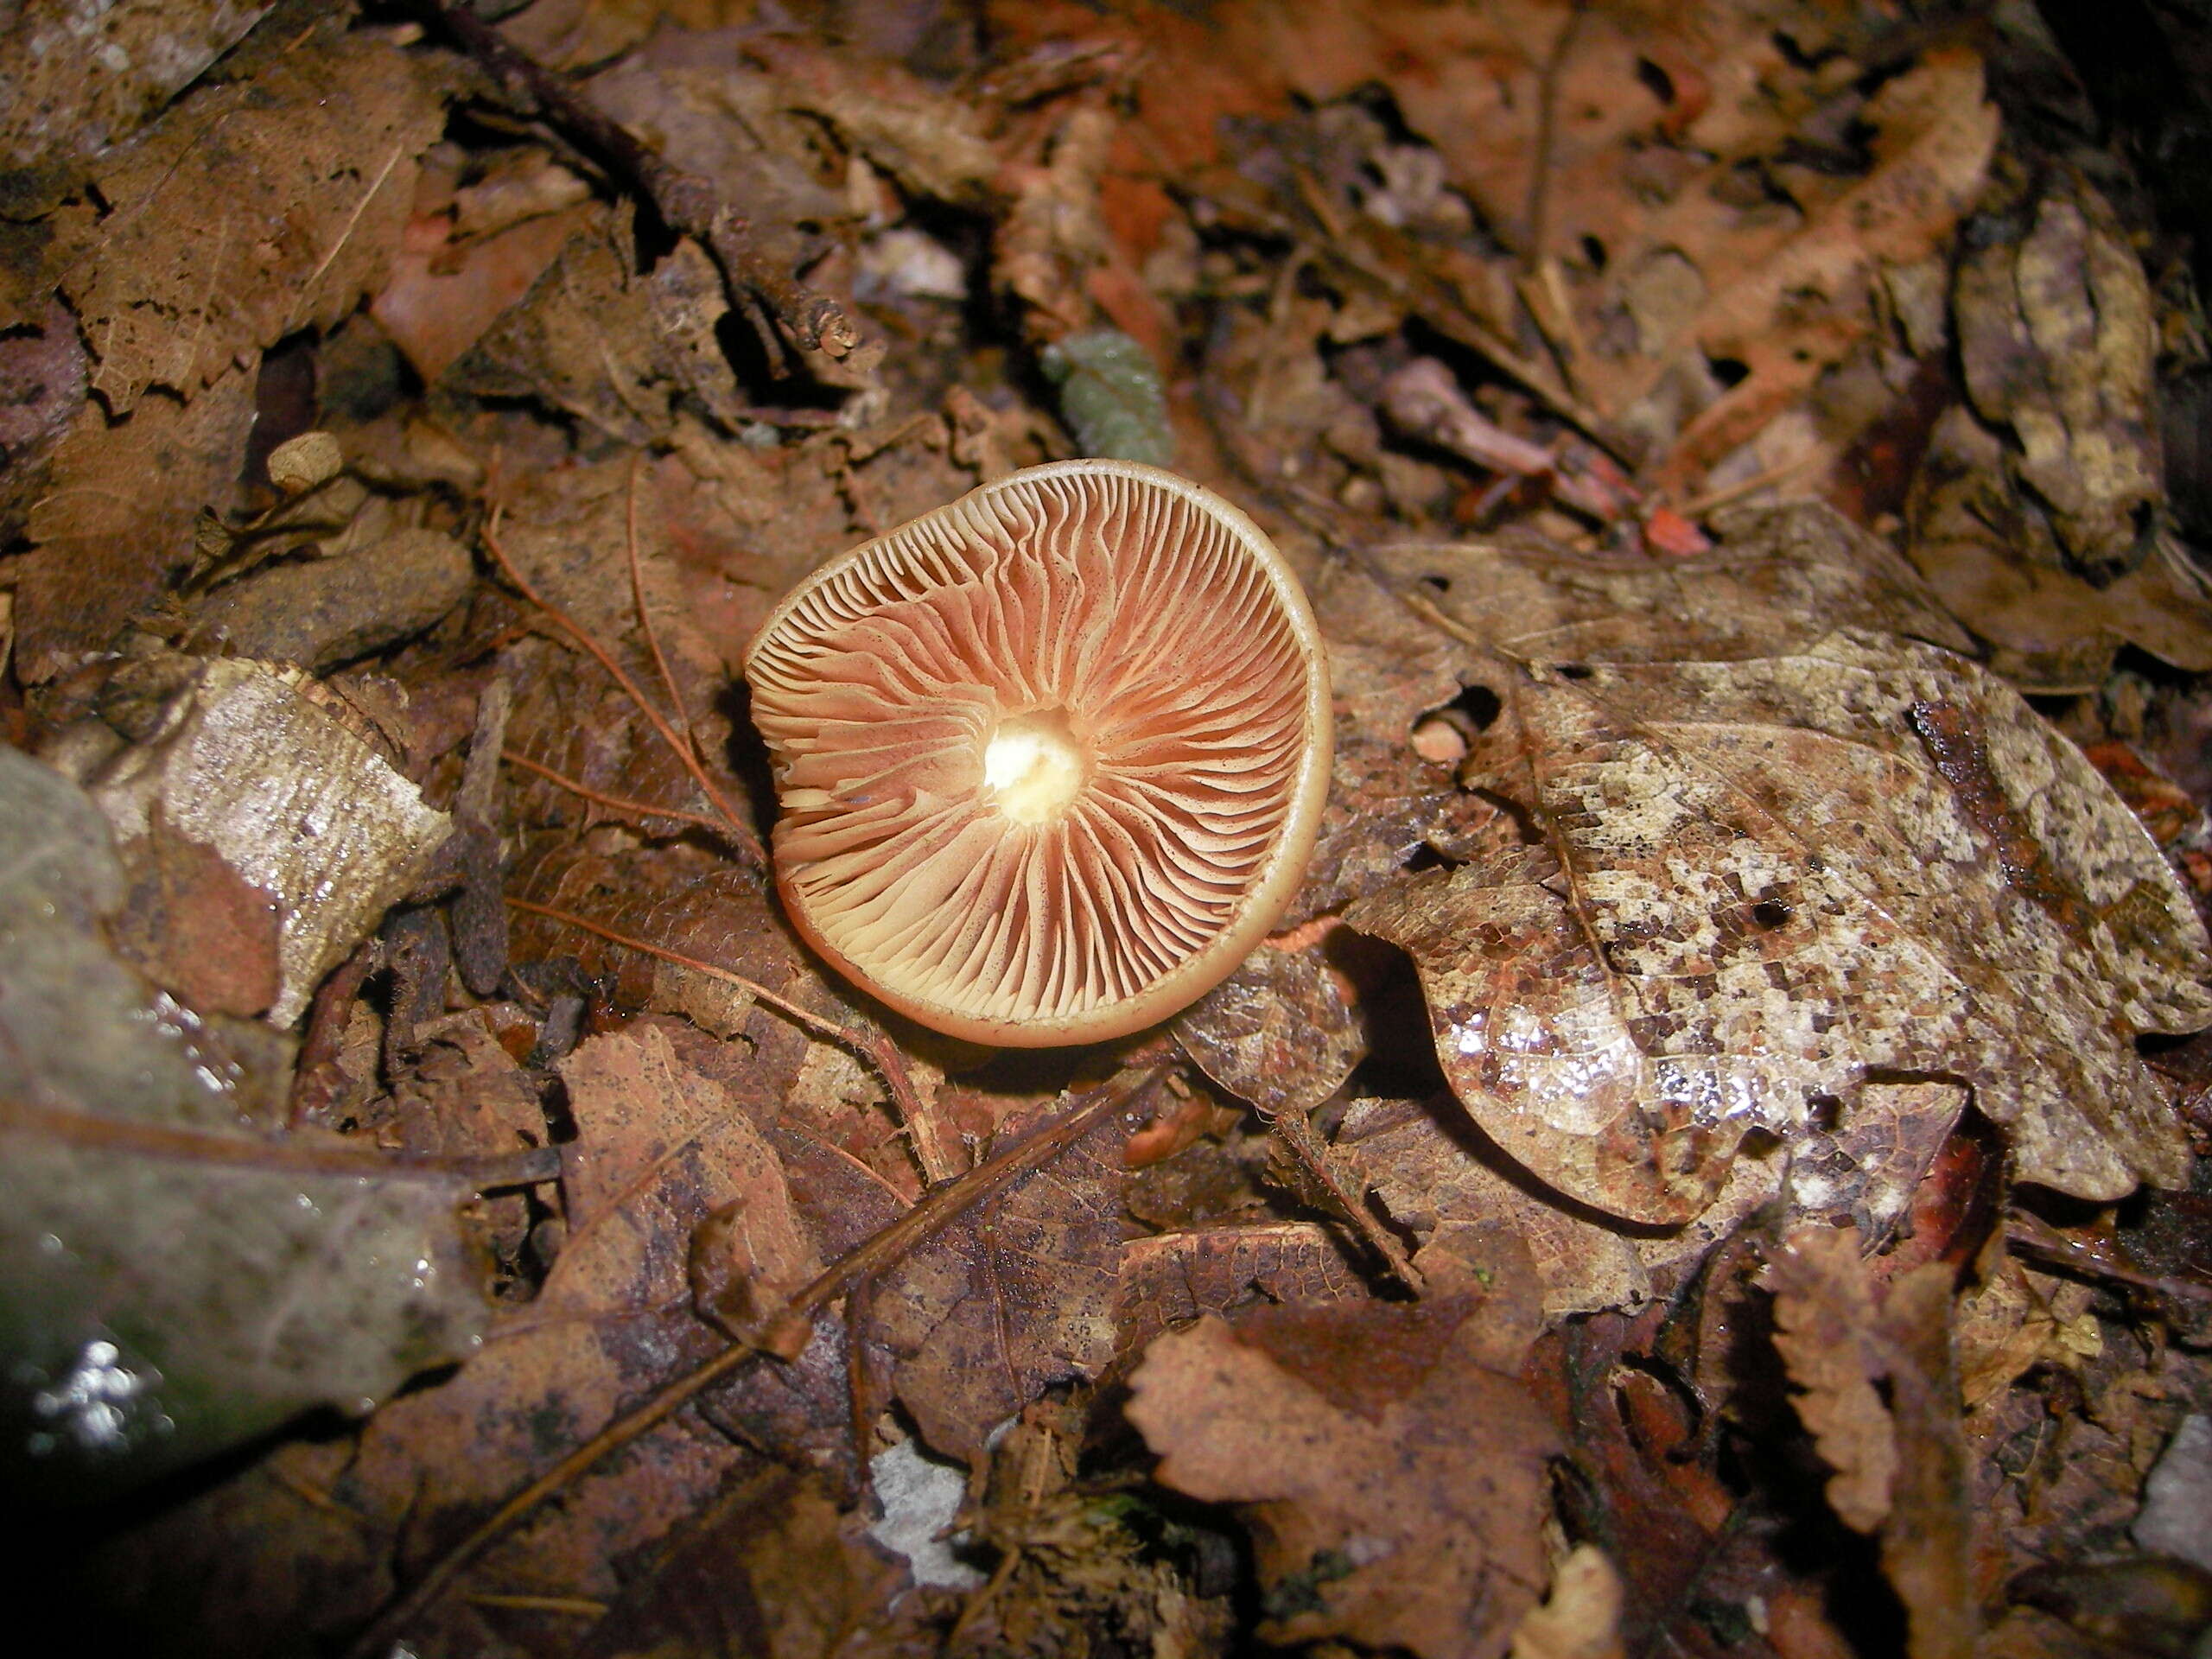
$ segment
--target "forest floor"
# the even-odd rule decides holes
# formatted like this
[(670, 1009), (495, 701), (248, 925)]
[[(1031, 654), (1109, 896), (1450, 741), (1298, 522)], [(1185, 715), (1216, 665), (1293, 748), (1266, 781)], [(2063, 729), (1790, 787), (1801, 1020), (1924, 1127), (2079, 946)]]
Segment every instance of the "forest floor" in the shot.
[[(1873, 0), (548, 0), (480, 6), (129, 0), (97, 14), (33, 3), (0, 19), (0, 1438), (26, 1592), (138, 1654), (1328, 1656), (2041, 1659), (2204, 1653), (2212, 1593), (2212, 440), (2211, 24), (2178, 0), (1898, 8)], [(742, 673), (755, 629), (823, 561), (1021, 468), (1084, 454), (1168, 467), (1251, 514), (1305, 583), (1333, 675), (1333, 785), (1306, 877), (1263, 946), (1166, 1025), (1109, 1044), (994, 1052), (922, 1029), (847, 983), (792, 931), (767, 866), (777, 798)]]

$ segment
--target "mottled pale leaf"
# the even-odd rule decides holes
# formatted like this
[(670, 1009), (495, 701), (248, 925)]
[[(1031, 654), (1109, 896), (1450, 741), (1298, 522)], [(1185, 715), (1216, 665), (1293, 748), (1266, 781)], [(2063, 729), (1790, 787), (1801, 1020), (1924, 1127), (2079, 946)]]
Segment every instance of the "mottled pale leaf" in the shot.
[(1680, 1223), (1700, 1212), (1722, 1186), (1743, 1136), (1756, 1128), (1796, 1149), (1836, 1116), (1851, 1126), (1868, 1075), (1966, 1080), (1980, 1109), (2011, 1130), (2019, 1175), (2088, 1198), (2185, 1179), (2186, 1143), (2167, 1095), (2134, 1052), (2138, 1033), (2191, 1031), (2212, 1019), (2203, 925), (2146, 833), (2081, 755), (1999, 683), (1949, 652), (1841, 629), (1777, 655), (1732, 661), (1494, 660), (1491, 677), (1506, 710), (1463, 772), (1525, 808), (1547, 842), (1409, 880), (1353, 907), (1346, 920), (1408, 949), (1422, 973), (1440, 1059), (1459, 1097), (1497, 1146), (1555, 1189), (1601, 1211), (1643, 1222)]
[(280, 985), (267, 1018), (280, 1028), (296, 1022), (323, 975), (353, 951), (389, 909), (413, 888), (452, 829), (448, 816), (424, 804), (418, 789), (317, 701), (300, 673), (241, 658), (196, 664), (181, 658), (186, 681), (163, 711), (162, 735), (96, 779), (93, 794), (121, 836), (147, 836), (155, 820), (219, 853), (245, 880), (273, 895), (279, 907)]

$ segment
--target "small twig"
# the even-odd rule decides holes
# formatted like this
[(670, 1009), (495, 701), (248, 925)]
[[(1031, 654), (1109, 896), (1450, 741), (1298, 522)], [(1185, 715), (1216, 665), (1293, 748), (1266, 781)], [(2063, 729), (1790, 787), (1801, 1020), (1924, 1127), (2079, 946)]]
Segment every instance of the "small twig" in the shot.
[(601, 791), (512, 750), (502, 751), (502, 760), (538, 775), (568, 792), (613, 812), (629, 817), (666, 818), (706, 830), (719, 836), (728, 835), (728, 825), (717, 817)]
[(866, 1241), (800, 1291), (774, 1323), (760, 1347), (737, 1343), (667, 1385), (641, 1407), (611, 1423), (516, 1494), (435, 1563), (416, 1585), (389, 1606), (347, 1649), (348, 1659), (383, 1659), (404, 1628), (441, 1597), (458, 1575), (528, 1515), (608, 1456), (666, 1421), (684, 1405), (765, 1352), (789, 1344), (789, 1332), (795, 1328), (803, 1338), (816, 1314), (906, 1252), (927, 1241), (982, 1199), (1041, 1167), (1111, 1113), (1159, 1079), (1162, 1068), (1156, 1064), (1132, 1083), (1117, 1079), (1077, 1101), (1065, 1116), (955, 1181), (926, 1194), (912, 1209)]
[(1547, 251), (1550, 186), (1555, 159), (1559, 85), (1584, 16), (1584, 3), (1575, 0), (1554, 39), (1540, 77), (1536, 131), (1531, 169), (1522, 262), (1527, 271), (1539, 270)]
[(1272, 1130), (1305, 1170), (1321, 1185), (1362, 1240), (1380, 1256), (1391, 1274), (1416, 1296), (1422, 1293), (1426, 1280), (1407, 1255), (1401, 1242), (1368, 1211), (1362, 1194), (1349, 1192), (1328, 1160), (1327, 1150), (1302, 1110), (1291, 1109), (1267, 1120)]
[(1697, 519), (1761, 490), (1778, 486), (1825, 461), (1829, 458), (1815, 450), (1765, 468), (1750, 477), (1706, 492), (1683, 505), (1680, 511), (1686, 518)]
[(648, 610), (643, 583), (638, 524), (639, 480), (645, 462), (642, 452), (632, 460), (628, 476), (626, 505), (626, 563), (638, 626), (675, 713), (676, 723), (684, 740), (686, 751), (696, 760), (700, 746), (687, 706), (664, 653)]
[(513, 908), (562, 923), (616, 944), (692, 970), (744, 990), (798, 1024), (850, 1050), (874, 1068), (888, 1087), (895, 1114), (909, 1129), (926, 1114), (899, 1050), (887, 1035), (852, 1028), (830, 1017), (815, 1012), (751, 979), (724, 968), (614, 931), (575, 913), (509, 896), (507, 903)]
[(658, 156), (619, 124), (578, 95), (567, 83), (504, 40), (462, 4), (417, 0), (417, 5), (489, 74), (505, 98), (525, 113), (541, 115), (580, 148), (594, 154), (645, 195), (670, 230), (691, 238), (714, 254), (740, 308), (756, 296), (801, 348), (842, 359), (860, 344), (860, 335), (838, 302), (798, 283), (764, 257), (753, 243), (751, 223), (725, 202), (711, 182)]
[(602, 1618), (609, 1610), (607, 1603), (584, 1598), (516, 1593), (475, 1592), (464, 1599), (472, 1605), (485, 1607), (565, 1614), (588, 1618)]
[(1165, 1074), (1167, 1062), (1155, 1059), (1134, 1077), (1118, 1077), (1083, 1097), (1066, 1116), (954, 1181), (928, 1191), (909, 1211), (870, 1237), (800, 1293), (769, 1325), (764, 1344), (774, 1350), (789, 1344), (794, 1331), (804, 1332), (818, 1310), (845, 1295), (852, 1286), (879, 1273), (987, 1197), (1036, 1170), (1081, 1137), (1109, 1113), (1130, 1103), (1155, 1086)]
[(302, 1135), (269, 1140), (42, 1107), (0, 1097), (0, 1130), (32, 1134), (48, 1139), (130, 1156), (368, 1179), (458, 1180), (481, 1192), (551, 1181), (563, 1173), (559, 1150), (552, 1146), (461, 1158), (442, 1158), (331, 1142)]
[(757, 836), (747, 829), (733, 806), (687, 745), (678, 736), (629, 675), (599, 642), (560, 609), (546, 601), (521, 574), (500, 543), (498, 531), (500, 512), (497, 508), (483, 530), (485, 545), (503, 573), (531, 604), (556, 623), (607, 671), (647, 721), (723, 819), (721, 832), (731, 837), (741, 852), (760, 868), (766, 868), (766, 855)]
[(2005, 1245), (2010, 1252), (2106, 1281), (2188, 1300), (2212, 1302), (2212, 1281), (2200, 1281), (2152, 1274), (2124, 1263), (2113, 1262), (2094, 1249), (2069, 1238), (2033, 1217), (2016, 1211), (2006, 1225)]

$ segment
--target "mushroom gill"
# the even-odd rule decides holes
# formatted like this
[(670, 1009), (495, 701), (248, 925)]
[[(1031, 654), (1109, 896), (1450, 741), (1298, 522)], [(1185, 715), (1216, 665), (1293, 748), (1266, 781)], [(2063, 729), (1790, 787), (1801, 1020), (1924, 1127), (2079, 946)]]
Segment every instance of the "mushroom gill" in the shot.
[(778, 883), (796, 926), (839, 969), (895, 1008), (932, 1027), (986, 1044), (1036, 1047), (1104, 1039), (1164, 1020), (1225, 976), (1275, 921), (1303, 873), (1325, 794), (1332, 743), (1325, 654), (1298, 581), (1250, 519), (1209, 492), (1155, 467), (1085, 460), (1031, 468), (985, 486), (833, 560), (783, 601), (747, 649), (754, 718), (770, 748), (782, 810), (773, 840)]

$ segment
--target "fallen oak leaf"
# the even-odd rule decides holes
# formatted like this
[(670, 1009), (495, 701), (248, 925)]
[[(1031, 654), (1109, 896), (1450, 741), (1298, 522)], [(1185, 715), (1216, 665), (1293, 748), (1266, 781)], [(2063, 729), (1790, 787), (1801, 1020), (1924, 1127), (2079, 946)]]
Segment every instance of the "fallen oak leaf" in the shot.
[[(1116, 1351), (1115, 1303), (1128, 1227), (1121, 1205), (1122, 1125), (1109, 1120), (1099, 1122), (1046, 1169), (1001, 1196), (988, 1198), (885, 1273), (869, 1330), (895, 1357), (893, 1388), (933, 1449), (973, 1465), (982, 1459), (989, 1433), (1056, 1382), (1099, 1375)], [(1010, 1122), (1002, 1133), (1017, 1135), (1025, 1125)]]

